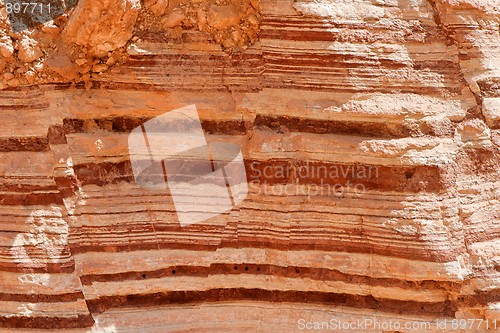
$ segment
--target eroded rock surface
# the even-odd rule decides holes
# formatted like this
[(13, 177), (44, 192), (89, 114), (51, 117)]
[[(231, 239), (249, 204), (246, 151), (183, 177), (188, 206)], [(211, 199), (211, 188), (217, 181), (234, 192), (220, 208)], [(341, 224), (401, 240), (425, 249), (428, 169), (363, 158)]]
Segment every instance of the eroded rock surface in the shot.
[[(435, 322), (460, 318), (477, 319), (484, 324), (473, 331), (484, 332), (500, 317), (498, 305), (500, 254), (499, 227), (500, 103), (498, 63), (500, 13), (496, 1), (451, 0), (233, 1), (126, 0), (94, 2), (81, 0), (76, 8), (52, 22), (17, 34), (10, 30), (4, 14), (0, 34), (0, 68), (2, 72), (0, 154), (0, 286), (0, 329), (63, 329), (68, 332), (151, 332), (224, 331), (287, 332), (300, 331), (299, 321), (355, 321), (369, 316), (381, 321), (430, 321), (429, 332), (444, 332)], [(241, 146), (251, 190), (244, 201), (228, 213), (196, 225), (180, 227), (172, 200), (162, 191), (139, 188), (133, 179), (127, 135), (149, 119), (189, 104), (196, 104), (207, 137)]]

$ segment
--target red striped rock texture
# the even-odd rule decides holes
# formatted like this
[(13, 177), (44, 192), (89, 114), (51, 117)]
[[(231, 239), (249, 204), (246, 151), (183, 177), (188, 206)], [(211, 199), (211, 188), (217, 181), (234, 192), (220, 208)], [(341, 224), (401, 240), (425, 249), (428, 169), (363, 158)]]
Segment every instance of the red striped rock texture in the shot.
[[(500, 315), (499, 137), (500, 120), (499, 1), (449, 0), (370, 0), (153, 1), (107, 1), (81, 0), (75, 10), (42, 27), (12, 34), (5, 19), (1, 24), (0, 49), (3, 78), (0, 102), (0, 331), (47, 329), (69, 332), (302, 332), (301, 323), (374, 318), (380, 321), (426, 321), (434, 323), (427, 331), (443, 332), (435, 320), (476, 319), (475, 332), (491, 331)], [(165, 112), (195, 103), (208, 138), (241, 145), (250, 186), (247, 198), (230, 212), (198, 224), (180, 227), (171, 198), (162, 191), (139, 188), (134, 181), (127, 144), (128, 133), (146, 121)], [(20, 55), (27, 44), (38, 58), (32, 60)], [(392, 331), (372, 327), (363, 331)]]

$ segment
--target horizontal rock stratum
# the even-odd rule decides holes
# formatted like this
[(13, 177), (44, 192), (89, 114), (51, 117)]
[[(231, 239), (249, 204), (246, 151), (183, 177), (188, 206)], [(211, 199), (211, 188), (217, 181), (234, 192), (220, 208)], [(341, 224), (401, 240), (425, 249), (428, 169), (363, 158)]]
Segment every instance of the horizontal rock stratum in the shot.
[[(0, 332), (285, 332), (322, 330), (358, 332), (493, 332), (500, 327), (500, 41), (500, 1), (467, 0), (104, 0), (79, 0), (52, 21), (17, 32), (11, 28), (5, 6), (0, 7), (0, 327)], [(160, 115), (194, 104), (207, 141), (230, 143), (241, 148), (248, 185), (247, 197), (227, 212), (193, 225), (180, 226), (172, 196), (165, 189), (139, 186), (131, 162), (129, 134)], [(219, 200), (212, 192), (200, 190), (199, 196), (218, 206)], [(379, 324), (366, 327), (353, 324), (367, 319)]]

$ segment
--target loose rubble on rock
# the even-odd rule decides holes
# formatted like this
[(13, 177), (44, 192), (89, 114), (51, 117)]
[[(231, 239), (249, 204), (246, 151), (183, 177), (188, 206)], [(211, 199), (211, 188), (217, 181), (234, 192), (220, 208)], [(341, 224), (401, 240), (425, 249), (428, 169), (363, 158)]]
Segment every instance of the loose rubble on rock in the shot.
[(141, 40), (141, 37), (153, 34), (159, 40), (167, 40), (173, 43), (180, 43), (186, 31), (196, 31), (206, 33), (213, 42), (220, 45), (227, 53), (240, 53), (256, 41), (260, 25), (259, 0), (199, 0), (195, 1), (167, 0), (146, 0), (142, 3), (138, 0), (80, 0), (80, 4), (54, 20), (20, 32), (14, 32), (9, 23), (5, 6), (0, 6), (0, 73), (4, 76), (0, 82), (0, 89), (19, 86), (46, 83), (67, 83), (90, 82), (94, 76), (107, 72), (111, 68), (124, 63), (128, 58), (127, 49), (129, 45)]

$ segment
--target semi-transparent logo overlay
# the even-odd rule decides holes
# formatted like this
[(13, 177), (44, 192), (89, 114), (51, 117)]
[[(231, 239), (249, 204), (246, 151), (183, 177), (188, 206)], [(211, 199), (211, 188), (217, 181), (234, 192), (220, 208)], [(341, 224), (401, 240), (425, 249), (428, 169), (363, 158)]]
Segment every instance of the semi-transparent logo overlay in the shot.
[(131, 132), (128, 139), (128, 144), (133, 173), (137, 184), (143, 188), (149, 189), (164, 190), (171, 195), (181, 227), (202, 222), (230, 210), (236, 205), (242, 202), (248, 193), (248, 187), (245, 167), (243, 157), (239, 146), (225, 142), (207, 142), (195, 104), (165, 113), (148, 121)]

